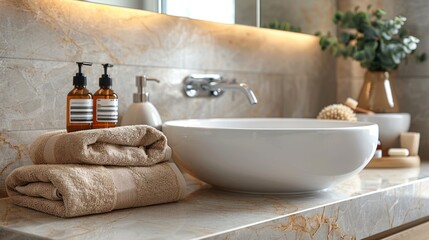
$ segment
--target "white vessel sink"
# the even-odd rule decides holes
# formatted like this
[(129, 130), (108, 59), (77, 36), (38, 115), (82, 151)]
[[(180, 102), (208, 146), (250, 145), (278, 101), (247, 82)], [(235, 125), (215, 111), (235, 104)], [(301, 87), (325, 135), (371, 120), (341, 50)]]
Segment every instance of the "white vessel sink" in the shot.
[(163, 126), (163, 130), (173, 151), (173, 160), (192, 175), (214, 186), (233, 191), (260, 193), (296, 193), (322, 190), (357, 173), (363, 169), (370, 160), (375, 151), (378, 138), (378, 126), (372, 123), (336, 121), (311, 119), (213, 119), (179, 120), (166, 122)]

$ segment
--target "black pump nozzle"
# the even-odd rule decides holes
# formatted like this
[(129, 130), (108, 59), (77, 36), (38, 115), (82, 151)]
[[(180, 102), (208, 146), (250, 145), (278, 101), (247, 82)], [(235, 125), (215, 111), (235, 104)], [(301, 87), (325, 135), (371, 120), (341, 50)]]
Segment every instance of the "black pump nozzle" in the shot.
[(83, 65), (88, 66), (92, 66), (92, 63), (90, 62), (76, 62), (78, 66), (78, 71), (74, 77), (73, 78), (73, 85), (76, 86), (86, 86), (87, 84), (87, 80), (85, 76), (83, 75), (82, 71), (82, 67)]
[(102, 64), (102, 65), (104, 69), (104, 73), (99, 79), (99, 86), (102, 87), (111, 87), (112, 85), (112, 80), (107, 73), (107, 69), (110, 67), (113, 67), (113, 65), (108, 63), (104, 64)]

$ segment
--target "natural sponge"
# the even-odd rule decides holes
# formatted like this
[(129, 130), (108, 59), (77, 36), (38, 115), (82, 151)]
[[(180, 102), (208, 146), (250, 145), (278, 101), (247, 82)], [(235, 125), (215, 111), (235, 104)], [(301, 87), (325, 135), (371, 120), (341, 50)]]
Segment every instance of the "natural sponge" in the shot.
[(355, 114), (351, 108), (342, 104), (334, 104), (326, 107), (318, 114), (317, 118), (320, 119), (343, 120), (350, 121), (357, 121), (356, 115)]

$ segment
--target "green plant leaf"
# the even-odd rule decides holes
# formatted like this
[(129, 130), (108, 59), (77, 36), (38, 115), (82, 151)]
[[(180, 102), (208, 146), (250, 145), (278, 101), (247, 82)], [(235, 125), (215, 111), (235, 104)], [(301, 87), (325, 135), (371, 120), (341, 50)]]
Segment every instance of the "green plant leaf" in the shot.
[(377, 18), (377, 19), (381, 19), (386, 13), (384, 10), (380, 9), (377, 10), (376, 9), (373, 13), (373, 16)]
[(347, 45), (353, 38), (352, 34), (350, 34), (346, 32), (340, 32), (339, 35), (338, 40), (339, 38), (339, 41)]
[[(360, 63), (362, 67), (366, 68), (372, 71), (386, 71), (396, 69), (401, 62), (409, 55), (414, 53), (418, 46), (419, 40), (413, 36), (409, 35), (404, 26), (406, 18), (402, 16), (398, 16), (391, 19), (382, 19), (386, 14), (385, 10), (379, 9), (370, 12), (371, 6), (369, 5), (365, 11), (361, 11), (356, 7), (354, 11), (336, 12), (333, 17), (333, 21), (339, 28), (339, 32), (337, 37), (328, 34), (318, 33), (320, 39), (319, 43), (322, 50), (328, 50), (336, 57), (352, 58)], [(419, 62), (424, 61), (427, 55), (423, 53), (415, 57)]]
[(340, 12), (336, 12), (334, 15), (333, 19), (333, 23), (338, 24), (341, 20), (342, 22), (343, 15), (344, 14)]

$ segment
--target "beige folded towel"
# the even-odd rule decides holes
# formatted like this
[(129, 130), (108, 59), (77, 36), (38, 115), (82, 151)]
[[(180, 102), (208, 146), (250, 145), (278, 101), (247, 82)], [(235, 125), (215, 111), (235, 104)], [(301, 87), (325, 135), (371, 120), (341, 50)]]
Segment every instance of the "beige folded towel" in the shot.
[(167, 145), (167, 139), (163, 133), (149, 126), (141, 125), (101, 129), (97, 129), (67, 133), (64, 131), (57, 131), (44, 134), (37, 138), (30, 147), (30, 157), (35, 164), (84, 164), (107, 165), (130, 166), (150, 166), (171, 158), (171, 150)]
[(7, 192), (12, 202), (17, 205), (30, 208), (61, 217), (72, 217), (107, 212), (117, 209), (136, 207), (176, 201), (185, 197), (186, 184), (183, 176), (174, 163), (165, 162), (149, 167), (109, 167), (90, 165), (76, 165), (72, 164), (62, 165), (30, 165), (15, 169), (6, 179)]

